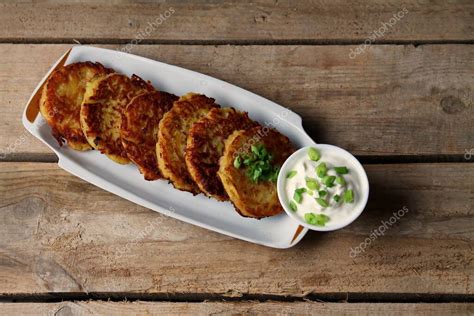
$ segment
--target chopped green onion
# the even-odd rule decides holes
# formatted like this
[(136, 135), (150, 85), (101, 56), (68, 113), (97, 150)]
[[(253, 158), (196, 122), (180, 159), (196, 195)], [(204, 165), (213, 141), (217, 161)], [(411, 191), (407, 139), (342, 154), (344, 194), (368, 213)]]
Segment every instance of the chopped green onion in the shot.
[(262, 169), (260, 168), (255, 168), (252, 175), (252, 180), (255, 182), (259, 181), (258, 180), (258, 179), (262, 173)]
[(269, 177), (268, 179), (273, 182), (276, 182), (277, 181), (280, 169), (281, 168), (278, 167), (274, 168), (272, 173)]
[(322, 177), (326, 176), (327, 171), (327, 167), (325, 163), (323, 162), (319, 164), (316, 169), (316, 172), (319, 178), (324, 178)]
[(299, 204), (301, 204), (302, 199), (302, 195), (299, 193), (297, 193), (296, 190), (293, 196), (293, 199)]
[(233, 164), (236, 169), (239, 169), (241, 167), (242, 161), (240, 156), (237, 156), (235, 159)]
[(344, 178), (342, 177), (344, 176), (337, 176), (335, 182), (340, 185), (345, 185), (346, 183)]
[(242, 165), (246, 167), (247, 176), (254, 182), (257, 183), (261, 180), (265, 181), (269, 181), (276, 182), (278, 177), (279, 171), (280, 170), (279, 166), (272, 165), (272, 161), (273, 157), (267, 150), (263, 144), (259, 144), (255, 145), (252, 145), (250, 152), (242, 156), (236, 161), (234, 161), (234, 165), (237, 169), (237, 166), (241, 167)]
[(326, 196), (328, 192), (324, 190), (322, 190), (318, 192), (319, 196), (322, 197)]
[(302, 187), (295, 190), (295, 191), (302, 194), (303, 193), (304, 193), (308, 190), (306, 188)]
[(251, 152), (258, 156), (260, 153), (259, 149), (256, 145), (252, 145), (251, 148)]
[(318, 182), (315, 178), (305, 177), (306, 185), (309, 189), (314, 190), (318, 190), (320, 186)]
[(310, 149), (309, 147), (308, 154), (309, 158), (313, 161), (317, 161), (319, 160), (321, 156), (319, 151), (316, 149), (312, 147)]
[(325, 226), (325, 225), (330, 219), (328, 215), (322, 214), (306, 213), (304, 217), (306, 222), (313, 225), (321, 226)]
[(306, 222), (313, 225), (316, 225), (317, 220), (316, 219), (316, 214), (312, 213), (306, 213), (304, 216)]
[(341, 199), (341, 196), (336, 194), (336, 195), (333, 196), (333, 199), (336, 200), (334, 201), (338, 203)]
[(330, 219), (330, 217), (324, 214), (318, 214), (316, 215), (317, 219), (317, 223), (322, 226), (326, 226), (325, 225)]
[(244, 162), (244, 165), (248, 166), (255, 160), (252, 158), (248, 158), (244, 159), (243, 164)]
[(329, 205), (325, 199), (321, 198), (316, 198), (317, 203), (323, 207), (328, 207)]
[(323, 177), (322, 182), (328, 187), (332, 187), (334, 182), (336, 179), (336, 177), (334, 176), (324, 176), (324, 179)]
[(302, 194), (307, 191), (306, 190), (305, 188), (299, 188), (295, 190), (293, 198), (298, 204), (301, 204), (302, 198)]
[(344, 202), (348, 203), (352, 203), (354, 199), (353, 190), (348, 190), (344, 192)]
[(308, 189), (306, 192), (307, 193), (311, 196), (314, 194), (314, 191)]
[(337, 174), (344, 175), (342, 174), (346, 174), (350, 171), (349, 170), (347, 167), (343, 166), (341, 167), (336, 167), (334, 168)]
[(295, 202), (294, 201), (290, 201), (289, 206), (292, 211), (295, 212), (297, 211), (297, 206)]
[(273, 157), (270, 155), (269, 154), (266, 148), (261, 144), (260, 145), (260, 151), (258, 155), (257, 156), (262, 159), (268, 158), (268, 160), (272, 160)]
[(289, 179), (294, 177), (297, 173), (297, 171), (293, 170), (292, 170), (288, 172), (286, 178)]

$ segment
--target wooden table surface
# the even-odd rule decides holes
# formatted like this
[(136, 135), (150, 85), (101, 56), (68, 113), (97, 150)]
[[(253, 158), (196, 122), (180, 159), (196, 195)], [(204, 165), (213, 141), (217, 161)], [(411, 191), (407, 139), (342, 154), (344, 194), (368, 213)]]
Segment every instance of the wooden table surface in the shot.
[[(48, 0), (0, 2), (0, 102), (3, 108), (0, 123), (0, 314), (192, 314), (230, 313), (307, 314), (412, 314), (441, 315), (474, 313), (473, 247), (474, 129), (474, 4), (473, 0), (437, 1), (366, 0), (362, 1), (321, 0), (311, 1), (166, 1), (158, 3), (121, 1), (78, 1), (68, 4)], [(336, 144), (353, 152), (366, 167), (371, 185), (371, 197), (363, 215), (346, 229), (326, 234), (309, 232), (300, 244), (288, 250), (266, 248), (202, 229), (161, 215), (103, 191), (59, 169), (55, 154), (24, 130), (20, 117), (30, 94), (52, 64), (76, 42), (114, 49), (129, 49), (131, 53), (195, 70), (230, 82), (286, 106), (302, 116), (306, 131), (316, 142)], [(379, 237), (371, 240), (370, 235), (402, 208), (404, 214)], [(356, 255), (350, 250), (365, 248)]]

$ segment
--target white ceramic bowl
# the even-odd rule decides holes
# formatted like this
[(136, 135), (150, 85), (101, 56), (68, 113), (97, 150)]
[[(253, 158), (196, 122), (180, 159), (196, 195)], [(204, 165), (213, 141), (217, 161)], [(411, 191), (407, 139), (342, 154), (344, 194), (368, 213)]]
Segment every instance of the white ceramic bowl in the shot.
[[(277, 191), (279, 200), (288, 216), (297, 221), (301, 225), (315, 231), (331, 231), (340, 229), (350, 224), (360, 216), (364, 209), (367, 203), (369, 194), (369, 184), (366, 172), (358, 160), (351, 154), (347, 151), (339, 147), (326, 144), (315, 144), (315, 145), (303, 147), (291, 155), (285, 162), (281, 168), (277, 182)], [(318, 226), (310, 224), (300, 217), (289, 208), (289, 199), (285, 191), (286, 174), (294, 167), (295, 162), (307, 154), (308, 150), (311, 147), (318, 149), (322, 154), (321, 161), (324, 161), (324, 152), (330, 151), (345, 160), (345, 164), (350, 170), (350, 172), (356, 173), (360, 183), (357, 192), (355, 192), (358, 202), (354, 204), (354, 208), (351, 212), (350, 216), (347, 216), (344, 220), (332, 225), (329, 223), (324, 226)]]

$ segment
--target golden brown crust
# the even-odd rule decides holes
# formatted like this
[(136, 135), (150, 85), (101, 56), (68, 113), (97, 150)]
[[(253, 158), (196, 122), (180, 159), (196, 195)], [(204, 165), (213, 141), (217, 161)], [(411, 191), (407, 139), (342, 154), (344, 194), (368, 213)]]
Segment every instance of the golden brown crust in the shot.
[(170, 110), (173, 104), (179, 97), (165, 92), (147, 92), (133, 98), (127, 106), (123, 113), (120, 133), (123, 146), (130, 160), (135, 163), (146, 180), (155, 180), (162, 177), (158, 167), (156, 155), (156, 146), (158, 135), (158, 130), (159, 124), (164, 114)]
[(103, 76), (114, 71), (105, 67), (99, 63), (85, 62), (78, 62), (56, 69), (48, 78), (43, 88), (40, 103), (40, 111), (45, 119), (52, 129), (53, 135), (61, 146), (65, 140), (70, 148), (82, 151), (92, 149), (88, 143), (82, 131), (80, 123), (80, 111), (81, 105), (86, 88), (86, 84), (96, 76)]
[(123, 111), (133, 97), (148, 91), (154, 91), (153, 86), (134, 74), (131, 78), (121, 74), (114, 73), (103, 77), (97, 78), (89, 83), (87, 86), (80, 112), (81, 126), (85, 136), (90, 145), (117, 163), (126, 164), (130, 162), (121, 142), (120, 135), (120, 130), (122, 115)]
[(222, 201), (227, 200), (228, 198), (220, 180), (217, 176), (217, 172), (219, 168), (219, 160), (224, 151), (224, 142), (228, 136), (236, 130), (247, 129), (259, 125), (251, 120), (246, 112), (239, 112), (232, 108), (220, 108), (218, 109), (213, 109), (204, 117), (195, 123), (190, 130), (188, 136), (185, 157), (186, 164), (191, 176), (201, 190), (207, 195)]
[(280, 167), (285, 161), (295, 150), (287, 137), (275, 130), (260, 126), (244, 131), (236, 131), (226, 140), (224, 153), (220, 160), (218, 175), (221, 180), (226, 191), (237, 212), (243, 216), (255, 218), (262, 218), (279, 214), (283, 211), (278, 199), (276, 187), (276, 183), (269, 181), (252, 182), (246, 173), (246, 169), (242, 167), (238, 169), (234, 167), (234, 161), (237, 156), (248, 154), (252, 144), (263, 144), (268, 151), (273, 157), (273, 165)]
[(190, 93), (181, 97), (178, 101), (174, 102), (172, 109), (164, 115), (159, 125), (158, 138), (156, 149), (158, 164), (160, 171), (164, 177), (171, 181), (175, 188), (195, 194), (201, 193), (199, 189), (192, 179), (187, 169), (184, 157), (188, 133), (193, 123), (208, 113), (211, 109), (220, 107), (214, 101), (214, 99), (198, 94)]

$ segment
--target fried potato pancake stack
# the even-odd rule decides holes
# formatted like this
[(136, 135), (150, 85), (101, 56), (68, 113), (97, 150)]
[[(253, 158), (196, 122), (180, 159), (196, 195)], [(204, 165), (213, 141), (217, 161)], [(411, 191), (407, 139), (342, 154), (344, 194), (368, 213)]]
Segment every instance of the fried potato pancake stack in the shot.
[[(230, 200), (240, 215), (257, 219), (278, 214), (283, 210), (278, 200), (275, 180), (282, 164), (294, 150), (288, 138), (275, 130), (263, 127), (249, 118), (248, 113), (238, 111), (231, 107), (221, 108), (214, 99), (201, 94), (189, 93), (179, 98), (173, 94), (155, 90), (152, 84), (135, 75), (130, 78), (105, 67), (98, 63), (80, 62), (59, 68), (50, 75), (43, 88), (40, 103), (40, 111), (52, 130), (53, 135), (61, 145), (65, 140), (71, 149), (80, 150), (96, 149), (115, 162), (122, 164), (133, 162), (146, 180), (168, 179), (176, 189), (197, 194), (201, 193), (220, 201)], [(254, 155), (252, 159), (248, 158), (252, 150)]]

